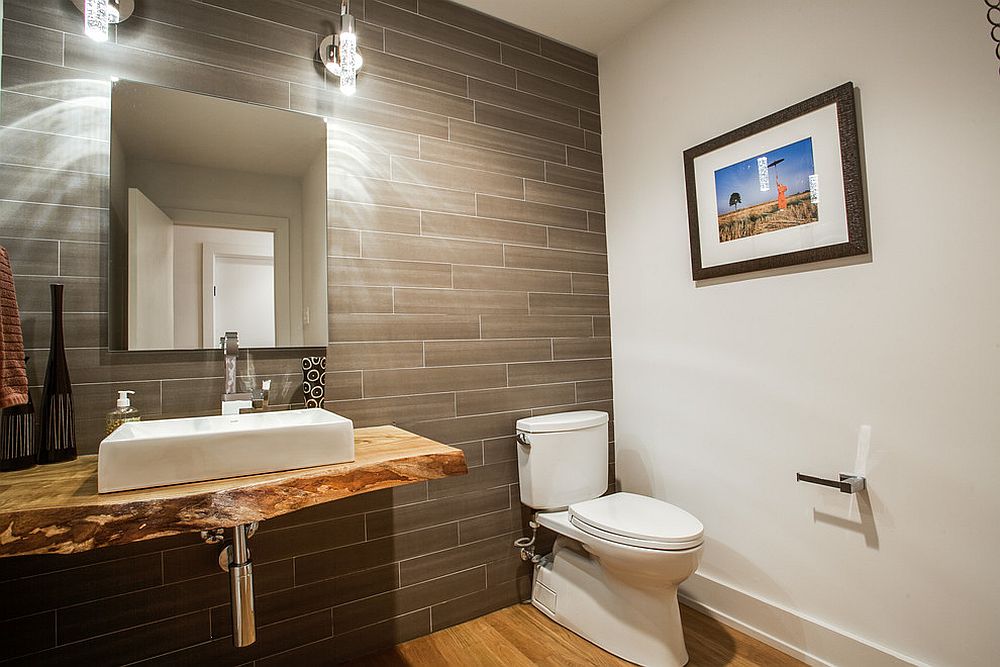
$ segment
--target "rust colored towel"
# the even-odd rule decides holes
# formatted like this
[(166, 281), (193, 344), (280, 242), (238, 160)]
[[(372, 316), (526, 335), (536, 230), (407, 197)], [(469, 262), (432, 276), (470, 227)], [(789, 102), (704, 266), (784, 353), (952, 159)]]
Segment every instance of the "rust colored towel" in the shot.
[(12, 272), (6, 248), (0, 247), (0, 409), (28, 403), (28, 383), (24, 360), (24, 348), (22, 332)]

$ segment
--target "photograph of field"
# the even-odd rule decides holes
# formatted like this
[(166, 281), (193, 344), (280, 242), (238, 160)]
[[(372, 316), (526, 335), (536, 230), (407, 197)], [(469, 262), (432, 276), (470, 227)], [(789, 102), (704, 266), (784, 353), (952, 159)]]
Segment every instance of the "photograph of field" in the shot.
[(718, 222), (720, 243), (771, 232), (818, 221), (818, 207), (810, 188), (810, 176), (816, 181), (811, 137), (760, 155), (755, 156), (716, 171), (715, 176)]

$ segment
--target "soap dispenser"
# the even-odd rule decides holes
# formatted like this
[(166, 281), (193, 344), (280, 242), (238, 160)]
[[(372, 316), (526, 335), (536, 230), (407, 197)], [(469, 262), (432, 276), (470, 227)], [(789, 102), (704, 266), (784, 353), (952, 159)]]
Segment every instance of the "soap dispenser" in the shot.
[(136, 393), (130, 390), (118, 391), (119, 396), (116, 405), (116, 409), (108, 413), (106, 419), (106, 435), (109, 435), (124, 423), (139, 421), (141, 417), (139, 411), (131, 405), (129, 395)]

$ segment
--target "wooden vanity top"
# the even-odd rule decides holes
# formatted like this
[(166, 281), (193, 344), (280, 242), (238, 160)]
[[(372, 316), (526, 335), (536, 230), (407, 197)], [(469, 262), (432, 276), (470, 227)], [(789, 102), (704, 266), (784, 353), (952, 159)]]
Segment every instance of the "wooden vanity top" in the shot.
[(404, 484), (468, 473), (463, 452), (390, 425), (355, 429), (355, 461), (344, 464), (140, 490), (101, 494), (97, 493), (97, 455), (83, 456), (72, 462), (41, 466), (23, 471), (0, 474), (0, 557), (34, 554), (66, 554), (182, 533), (236, 526), (279, 516), (300, 509), (353, 495)]

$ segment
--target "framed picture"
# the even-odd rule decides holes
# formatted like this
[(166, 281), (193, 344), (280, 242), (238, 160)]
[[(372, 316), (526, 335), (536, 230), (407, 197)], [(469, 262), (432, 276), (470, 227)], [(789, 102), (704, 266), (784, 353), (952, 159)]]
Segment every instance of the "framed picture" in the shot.
[(684, 152), (693, 278), (699, 280), (865, 254), (869, 251), (863, 197), (854, 85), (850, 82), (694, 147)]

